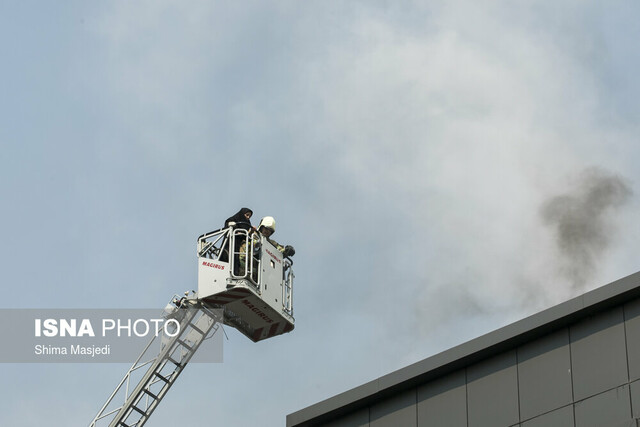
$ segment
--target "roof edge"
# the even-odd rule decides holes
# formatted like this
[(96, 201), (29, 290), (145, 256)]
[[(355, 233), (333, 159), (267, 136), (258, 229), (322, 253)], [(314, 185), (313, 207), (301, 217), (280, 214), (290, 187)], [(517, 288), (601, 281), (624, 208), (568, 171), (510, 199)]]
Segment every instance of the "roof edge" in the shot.
[(287, 415), (286, 427), (297, 426), (303, 427), (316, 425), (366, 406), (372, 402), (431, 380), (500, 353), (517, 347), (527, 342), (574, 323), (579, 320), (634, 298), (640, 297), (640, 271), (595, 289), (520, 320), (400, 369), (359, 386)]

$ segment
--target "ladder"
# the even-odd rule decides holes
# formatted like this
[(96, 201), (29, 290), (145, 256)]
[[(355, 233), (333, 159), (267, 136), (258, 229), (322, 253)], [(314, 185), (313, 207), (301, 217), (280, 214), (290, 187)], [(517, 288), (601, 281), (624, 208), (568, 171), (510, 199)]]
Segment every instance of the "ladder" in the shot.
[[(144, 425), (204, 340), (212, 337), (222, 325), (222, 316), (206, 307), (196, 299), (174, 298), (173, 302), (177, 305), (177, 309), (172, 315), (180, 324), (179, 332), (172, 337), (164, 332), (161, 338), (161, 350), (156, 356), (146, 361), (142, 361), (157, 337), (152, 339), (146, 347), (91, 423), (89, 427), (97, 427), (107, 422), (109, 427), (140, 427)], [(132, 377), (145, 366), (149, 367), (131, 390)], [(114, 399), (124, 393), (124, 403), (118, 407)]]

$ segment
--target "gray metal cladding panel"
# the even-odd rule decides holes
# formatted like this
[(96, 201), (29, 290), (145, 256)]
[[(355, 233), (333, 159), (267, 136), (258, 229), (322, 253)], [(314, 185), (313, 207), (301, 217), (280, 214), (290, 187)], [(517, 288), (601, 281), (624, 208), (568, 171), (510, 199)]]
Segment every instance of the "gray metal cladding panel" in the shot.
[(571, 366), (568, 329), (566, 328), (534, 341), (521, 347), (517, 350), (518, 360), (518, 371), (521, 419), (525, 420), (567, 405), (572, 403)]
[(516, 361), (516, 350), (501, 354), (469, 367), (467, 373), (468, 415), (469, 427), (495, 427), (508, 426), (519, 423), (517, 370)]
[(325, 427), (369, 427), (369, 408), (365, 408), (347, 415), (340, 418), (324, 424)]
[(575, 409), (576, 427), (587, 427), (622, 426), (631, 421), (631, 412), (629, 390), (629, 386), (625, 385), (600, 394), (575, 404)]
[(640, 379), (640, 299), (637, 299), (624, 306), (624, 312), (625, 316), (627, 344), (629, 367), (629, 372), (630, 380), (635, 380)]
[(627, 365), (624, 324), (622, 307), (621, 306), (586, 319), (570, 327), (572, 369), (574, 392), (574, 400), (580, 400), (628, 382)]
[(392, 397), (373, 404), (370, 408), (370, 426), (373, 427), (417, 427), (416, 394), (416, 388)]
[(444, 427), (467, 427), (466, 396), (466, 378), (465, 371), (461, 370), (430, 382), (417, 388), (417, 405), (418, 427), (429, 427), (433, 426)]
[(640, 418), (640, 380), (635, 382), (631, 383), (630, 388), (632, 405), (632, 409), (633, 417)]
[(573, 406), (570, 405), (536, 417), (521, 424), (521, 427), (565, 427), (574, 426), (574, 413)]

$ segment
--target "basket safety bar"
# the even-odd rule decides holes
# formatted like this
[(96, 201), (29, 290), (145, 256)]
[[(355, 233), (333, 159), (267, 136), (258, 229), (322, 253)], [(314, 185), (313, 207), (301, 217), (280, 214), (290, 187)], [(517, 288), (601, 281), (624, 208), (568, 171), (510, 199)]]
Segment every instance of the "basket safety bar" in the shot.
[[(230, 247), (233, 248), (232, 256), (230, 261), (231, 269), (231, 277), (234, 279), (241, 279), (246, 278), (250, 280), (259, 290), (259, 286), (261, 274), (261, 264), (260, 257), (256, 255), (256, 250), (260, 235), (254, 231), (250, 231), (238, 228), (233, 231), (231, 238), (231, 243)], [(238, 246), (238, 251), (234, 250)], [(240, 241), (235, 239), (241, 239)]]
[(293, 316), (293, 284), (295, 276), (292, 267), (291, 269), (292, 264), (291, 260), (287, 258), (285, 261), (285, 265), (286, 277), (284, 278), (283, 293), (282, 299), (283, 309), (289, 315)]
[(206, 256), (216, 259), (220, 256), (221, 252), (226, 246), (226, 244), (229, 240), (229, 236), (233, 228), (228, 228), (216, 230), (202, 235), (198, 238), (197, 250), (197, 254), (199, 257)]

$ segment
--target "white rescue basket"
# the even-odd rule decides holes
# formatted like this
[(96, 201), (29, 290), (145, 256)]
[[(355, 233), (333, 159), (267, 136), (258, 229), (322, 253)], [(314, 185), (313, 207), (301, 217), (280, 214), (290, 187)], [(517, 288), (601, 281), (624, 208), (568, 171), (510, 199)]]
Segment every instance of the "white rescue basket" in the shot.
[(265, 238), (255, 231), (229, 227), (211, 232), (200, 236), (197, 243), (198, 259), (198, 299), (208, 306), (224, 309), (224, 323), (234, 327), (255, 342), (288, 332), (294, 329), (293, 307), (293, 297), (292, 292), (294, 276), (291, 259), (286, 257)]

